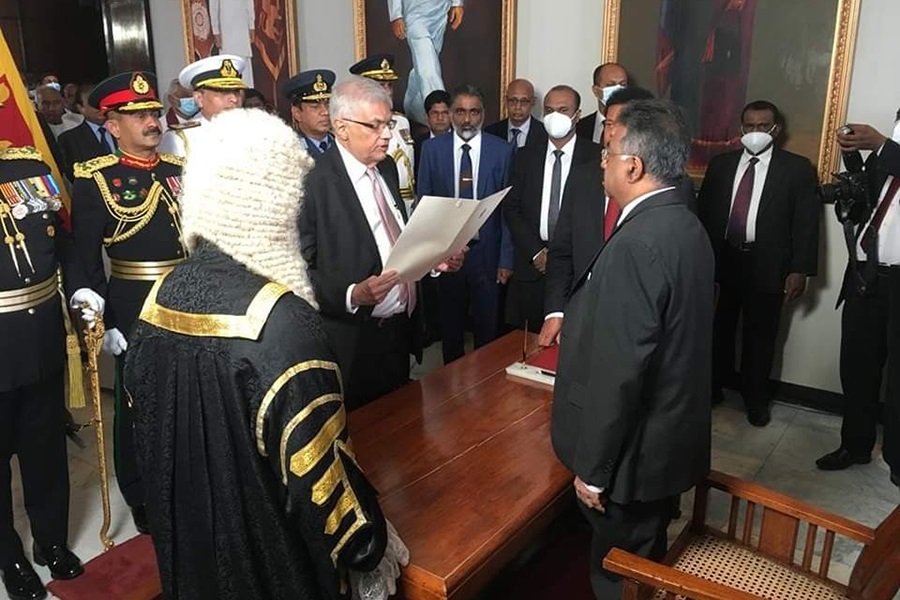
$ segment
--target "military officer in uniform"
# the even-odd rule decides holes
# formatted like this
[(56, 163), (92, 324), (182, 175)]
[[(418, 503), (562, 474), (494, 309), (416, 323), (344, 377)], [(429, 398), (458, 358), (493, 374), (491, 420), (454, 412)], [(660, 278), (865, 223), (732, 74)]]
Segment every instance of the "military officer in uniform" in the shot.
[(222, 111), (242, 107), (244, 90), (248, 88), (242, 78), (245, 60), (237, 55), (221, 54), (201, 59), (184, 67), (178, 75), (179, 84), (193, 91), (193, 96), (200, 110), (194, 118), (178, 126), (171, 126), (165, 133), (159, 146), (159, 152), (185, 157), (190, 147), (190, 139), (200, 131), (200, 127)]
[[(65, 439), (64, 371), (67, 349), (66, 306), (60, 296), (59, 269), (68, 277), (78, 268), (64, 224), (64, 211), (59, 197), (60, 187), (38, 150), (28, 147), (11, 147), (0, 151), (0, 223), (3, 239), (0, 260), (0, 346), (5, 366), (0, 372), (0, 558), (0, 567), (8, 596), (14, 600), (44, 598), (47, 591), (25, 555), (13, 521), (10, 462), (14, 453), (18, 456), (26, 508), (34, 538), (33, 557), (38, 564), (49, 566), (54, 579), (70, 579), (83, 573), (80, 560), (67, 548), (69, 485)], [(103, 299), (87, 290), (77, 295), (78, 304), (85, 303), (97, 312), (102, 311)], [(76, 358), (78, 351), (76, 341), (73, 345)]]
[[(393, 158), (397, 166), (401, 195), (409, 211), (415, 199), (415, 158), (414, 145), (409, 120), (401, 113), (395, 111), (392, 116), (397, 123), (392, 130), (392, 137), (388, 149), (388, 155)], [(393, 82), (398, 80), (399, 76), (393, 68), (394, 56), (390, 54), (379, 54), (364, 59), (351, 66), (349, 70), (351, 74), (362, 76), (377, 81), (393, 99)]]
[(282, 88), (282, 93), (291, 103), (291, 112), (294, 127), (298, 134), (305, 150), (315, 159), (322, 155), (334, 142), (334, 138), (330, 130), (329, 101), (336, 76), (334, 72), (326, 69), (317, 69), (299, 73), (287, 81)]
[[(108, 115), (106, 126), (118, 142), (118, 152), (75, 165), (73, 194), (73, 243), (83, 265), (84, 277), (73, 283), (75, 289), (91, 289), (106, 300), (106, 309), (103, 315), (106, 328), (102, 349), (116, 357), (115, 467), (120, 490), (132, 511), (138, 531), (146, 532), (143, 487), (136, 468), (133, 441), (133, 409), (121, 388), (121, 370), (131, 328), (153, 283), (185, 258), (177, 200), (183, 161), (180, 157), (156, 152), (161, 134), (159, 116), (162, 105), (158, 100), (155, 75), (143, 72), (126, 72), (107, 79), (95, 88), (88, 102)], [(103, 247), (110, 259), (110, 277), (107, 282), (101, 255)]]

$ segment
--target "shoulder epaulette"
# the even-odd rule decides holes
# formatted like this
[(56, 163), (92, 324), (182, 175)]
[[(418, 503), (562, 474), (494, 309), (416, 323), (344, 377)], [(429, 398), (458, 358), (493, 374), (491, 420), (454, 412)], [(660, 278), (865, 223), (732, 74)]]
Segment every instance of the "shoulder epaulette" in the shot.
[(113, 154), (103, 155), (80, 163), (75, 163), (73, 169), (75, 178), (92, 178), (95, 172), (118, 163), (120, 158)]
[(193, 128), (201, 125), (201, 122), (197, 121), (185, 121), (187, 122), (176, 124), (170, 125), (169, 129), (176, 131), (181, 131), (187, 129)]
[(43, 158), (40, 152), (35, 148), (31, 146), (24, 146), (22, 147), (9, 147), (2, 151), (0, 151), (0, 160), (30, 160), (43, 161)]
[(176, 155), (167, 153), (159, 153), (159, 159), (164, 162), (178, 166), (183, 167), (185, 163), (185, 159)]

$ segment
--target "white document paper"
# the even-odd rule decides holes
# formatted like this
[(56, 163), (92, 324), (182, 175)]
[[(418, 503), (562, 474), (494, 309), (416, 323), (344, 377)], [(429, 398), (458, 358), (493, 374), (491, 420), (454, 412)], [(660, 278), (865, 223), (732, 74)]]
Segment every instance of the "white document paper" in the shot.
[(507, 188), (480, 200), (425, 196), (420, 201), (393, 248), (384, 266), (384, 270), (398, 270), (402, 282), (418, 281), (432, 270), (431, 269), (462, 249), (476, 234), (499, 205), (511, 188)]

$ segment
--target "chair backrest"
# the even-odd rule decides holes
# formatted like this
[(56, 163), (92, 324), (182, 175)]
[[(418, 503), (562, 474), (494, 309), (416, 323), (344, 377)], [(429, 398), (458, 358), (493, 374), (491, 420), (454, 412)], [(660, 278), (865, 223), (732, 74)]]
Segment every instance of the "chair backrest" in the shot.
[(853, 569), (849, 582), (849, 596), (855, 600), (891, 600), (900, 588), (900, 504), (876, 529), (874, 541), (863, 549)]

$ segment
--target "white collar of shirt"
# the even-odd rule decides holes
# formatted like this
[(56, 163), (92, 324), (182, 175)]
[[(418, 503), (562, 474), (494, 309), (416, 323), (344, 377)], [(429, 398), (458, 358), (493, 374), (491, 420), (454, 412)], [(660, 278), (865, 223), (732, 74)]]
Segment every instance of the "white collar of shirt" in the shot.
[(98, 139), (99, 141), (99, 135), (100, 135), (99, 131), (102, 127), (102, 125), (98, 125), (86, 119), (85, 118), (85, 123), (87, 124), (94, 134)]
[(767, 168), (771, 162), (773, 154), (774, 146), (770, 146), (768, 149), (757, 155), (754, 155), (745, 149), (739, 161), (739, 169), (746, 166), (750, 161), (754, 157), (758, 159), (758, 165), (763, 165)]
[(673, 186), (669, 186), (661, 189), (654, 190), (636, 198), (623, 208), (616, 226), (621, 224), (630, 213), (641, 203), (654, 196), (664, 192), (677, 189)]
[(517, 146), (521, 148), (524, 146), (526, 139), (530, 130), (531, 121), (531, 117), (529, 116), (522, 125), (518, 126), (514, 125), (510, 120), (508, 124), (508, 141), (512, 144), (513, 139), (512, 129), (519, 129), (520, 133), (517, 139)]
[[(545, 242), (549, 240), (549, 214), (553, 167), (556, 159), (554, 153), (558, 148), (548, 139), (543, 176), (543, 184), (541, 194), (541, 206), (539, 232), (541, 239)], [(560, 157), (561, 170), (560, 187), (560, 209), (563, 199), (563, 194), (570, 171), (577, 136), (574, 136), (560, 149), (563, 153)]]
[(467, 141), (462, 139), (457, 133), (453, 132), (453, 145), (454, 183), (455, 197), (459, 197), (460, 164), (462, 155), (462, 146), (467, 143), (470, 147), (469, 153), (472, 163), (473, 189), (473, 198), (478, 200), (478, 173), (480, 161), (480, 153), (482, 142), (482, 135), (480, 130), (472, 139)]
[[(558, 149), (563, 151), (563, 155), (561, 158), (565, 159), (566, 158), (571, 159), (575, 145), (577, 136), (573, 136), (563, 147)], [(550, 141), (548, 140), (546, 156), (546, 160), (552, 164), (555, 157), (554, 153), (558, 148)]]
[(596, 119), (594, 124), (594, 128), (592, 136), (592, 141), (597, 144), (602, 144), (602, 138), (606, 117), (598, 110), (596, 113)]
[(351, 181), (355, 185), (363, 177), (365, 177), (368, 169), (365, 165), (350, 153), (341, 143), (337, 143), (336, 145)]

